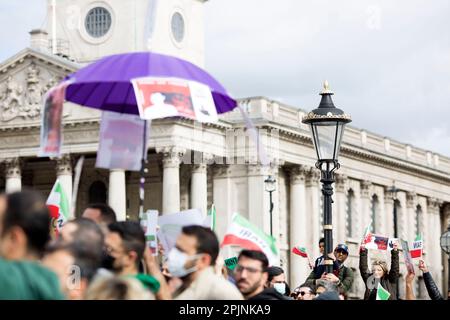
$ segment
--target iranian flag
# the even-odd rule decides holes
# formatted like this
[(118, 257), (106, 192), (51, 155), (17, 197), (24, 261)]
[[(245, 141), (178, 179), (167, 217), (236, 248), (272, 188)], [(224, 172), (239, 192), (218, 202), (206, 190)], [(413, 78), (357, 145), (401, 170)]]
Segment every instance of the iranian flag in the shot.
[(388, 300), (390, 296), (390, 293), (382, 287), (380, 283), (378, 283), (377, 290), (376, 300)]
[(261, 251), (266, 255), (269, 261), (270, 265), (279, 265), (279, 254), (276, 245), (276, 239), (266, 234), (261, 230), (239, 214), (236, 213), (232, 216), (231, 223), (223, 240), (221, 246), (230, 245), (235, 245), (247, 249)]
[(46, 204), (49, 209), (51, 217), (51, 230), (53, 235), (57, 236), (65, 222), (69, 219), (69, 202), (67, 197), (59, 180), (56, 181), (48, 198)]
[(212, 204), (210, 210), (209, 209), (207, 215), (205, 218), (203, 224), (203, 226), (210, 228), (211, 230), (215, 232), (216, 230), (216, 209), (214, 204)]
[(308, 256), (306, 250), (306, 248), (297, 246), (296, 246), (292, 249), (292, 253), (293, 253), (302, 257), (307, 258)]
[(416, 239), (415, 240), (412, 245), (412, 249), (410, 249), (411, 258), (420, 258), (422, 257), (423, 249), (423, 240), (422, 235), (417, 235)]

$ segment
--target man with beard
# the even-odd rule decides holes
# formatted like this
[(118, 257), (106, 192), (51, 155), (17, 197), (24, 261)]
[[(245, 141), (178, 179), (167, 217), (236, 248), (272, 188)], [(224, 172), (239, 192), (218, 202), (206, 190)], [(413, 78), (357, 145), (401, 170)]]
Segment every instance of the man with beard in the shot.
[(139, 264), (143, 257), (146, 246), (145, 235), (143, 230), (138, 222), (128, 221), (111, 223), (108, 227), (108, 232), (105, 238), (105, 245), (108, 256), (109, 264), (112, 270), (116, 275), (128, 277), (133, 277), (139, 280), (143, 285), (154, 293), (158, 293), (160, 286), (159, 281), (154, 276), (139, 273)]
[(317, 285), (317, 281), (320, 279), (328, 281), (333, 283), (341, 290), (345, 293), (349, 292), (352, 286), (354, 279), (354, 274), (351, 268), (344, 265), (344, 263), (348, 257), (349, 253), (348, 246), (344, 244), (338, 244), (335, 249), (333, 253), (335, 258), (333, 262), (333, 273), (326, 273), (324, 264), (315, 267), (305, 282), (306, 284), (311, 285)]
[(264, 288), (268, 280), (268, 267), (269, 263), (265, 254), (259, 251), (251, 250), (242, 250), (238, 257), (238, 263), (235, 269), (235, 274), (236, 284), (239, 290), (243, 295), (246, 300), (289, 300), (289, 298), (284, 296), (273, 288)]

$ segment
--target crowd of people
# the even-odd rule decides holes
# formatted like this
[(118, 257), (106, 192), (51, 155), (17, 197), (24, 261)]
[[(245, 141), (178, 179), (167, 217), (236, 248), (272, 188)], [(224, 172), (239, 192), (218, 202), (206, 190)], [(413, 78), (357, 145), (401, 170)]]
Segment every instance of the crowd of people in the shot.
[[(291, 291), (287, 282), (285, 272), (281, 267), (269, 265), (268, 259), (263, 252), (252, 250), (243, 250), (238, 254), (236, 267), (232, 270), (225, 266), (216, 234), (208, 228), (195, 225), (183, 227), (173, 249), (166, 253), (161, 249), (160, 255), (155, 257), (147, 246), (144, 231), (138, 221), (117, 221), (114, 211), (106, 204), (92, 204), (85, 209), (81, 217), (66, 222), (56, 237), (51, 236), (50, 215), (44, 199), (38, 192), (27, 190), (0, 196), (0, 299), (103, 300), (253, 300), (345, 300), (355, 280), (355, 274), (345, 263), (350, 251), (345, 244), (337, 245), (331, 257), (333, 261), (333, 273), (325, 273), (324, 240), (320, 240), (319, 246), (322, 255), (316, 259), (312, 271), (305, 281)], [(362, 243), (360, 250), (360, 274), (366, 286), (364, 299), (376, 300), (378, 287), (373, 284), (378, 282), (390, 294), (389, 300), (397, 299), (397, 283), (399, 276), (399, 253), (396, 245), (391, 252), (390, 269), (385, 261), (374, 261), (369, 271), (367, 250)], [(444, 299), (422, 259), (419, 265), (430, 298), (434, 300)], [(415, 274), (407, 274), (406, 279), (406, 299), (414, 300), (413, 284)]]

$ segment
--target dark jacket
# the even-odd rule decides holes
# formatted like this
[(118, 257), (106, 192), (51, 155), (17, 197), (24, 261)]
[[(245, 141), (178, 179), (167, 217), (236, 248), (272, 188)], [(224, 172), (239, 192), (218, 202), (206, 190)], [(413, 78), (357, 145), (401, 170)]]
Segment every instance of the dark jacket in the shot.
[(319, 295), (314, 299), (312, 300), (340, 300), (338, 293), (333, 291), (328, 291), (324, 292)]
[(444, 299), (439, 290), (432, 277), (430, 272), (425, 272), (427, 273), (423, 273), (423, 277), (429, 297), (432, 299), (430, 300), (444, 300)]
[[(333, 267), (333, 272), (340, 280), (337, 286), (345, 292), (350, 291), (354, 280), (354, 274), (351, 268), (347, 267), (341, 263), (340, 267), (337, 262), (334, 262)], [(311, 286), (316, 286), (316, 279), (320, 279), (325, 270), (325, 265), (322, 264), (315, 267), (306, 280), (304, 284)]]
[(249, 301), (262, 300), (293, 300), (293, 299), (288, 297), (281, 294), (273, 288), (266, 288), (260, 293), (248, 299)]
[[(396, 284), (399, 277), (399, 252), (392, 250), (391, 253), (391, 267), (388, 273), (381, 278), (380, 283), (382, 287), (390, 293), (389, 300), (396, 300)], [(368, 279), (374, 274), (369, 272), (368, 265), (368, 260), (367, 249), (360, 249), (360, 257), (359, 266), (360, 272), (366, 287), (365, 295), (364, 296), (364, 300), (371, 300), (376, 298), (376, 286), (373, 290), (368, 288)]]

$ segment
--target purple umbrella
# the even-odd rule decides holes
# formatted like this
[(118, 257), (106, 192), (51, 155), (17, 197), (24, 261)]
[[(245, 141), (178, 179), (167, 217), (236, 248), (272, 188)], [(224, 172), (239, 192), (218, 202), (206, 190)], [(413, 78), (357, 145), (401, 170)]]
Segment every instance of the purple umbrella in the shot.
[[(175, 57), (148, 52), (131, 53), (114, 55), (103, 58), (85, 67), (70, 75), (65, 79), (70, 81), (65, 94), (65, 99), (80, 105), (108, 111), (138, 115), (139, 111), (133, 87), (131, 80), (135, 78), (148, 77), (168, 77), (199, 82), (210, 88), (216, 109), (218, 114), (224, 113), (233, 110), (237, 105), (236, 101), (229, 96), (224, 88), (210, 75), (202, 69), (187, 61)], [(144, 174), (147, 153), (144, 144), (142, 152), (142, 160), (140, 186), (140, 214), (143, 214), (144, 190), (145, 179)], [(145, 138), (147, 125), (144, 125), (144, 136)]]
[(206, 85), (210, 88), (218, 114), (233, 110), (237, 105), (236, 101), (229, 96), (224, 88), (210, 75), (202, 69), (187, 61), (170, 56), (148, 52), (139, 52), (108, 56), (68, 76), (67, 80), (73, 81), (66, 90), (66, 100), (85, 106), (104, 110), (130, 114), (139, 114), (131, 79), (142, 77), (171, 77), (186, 80), (196, 81)]

